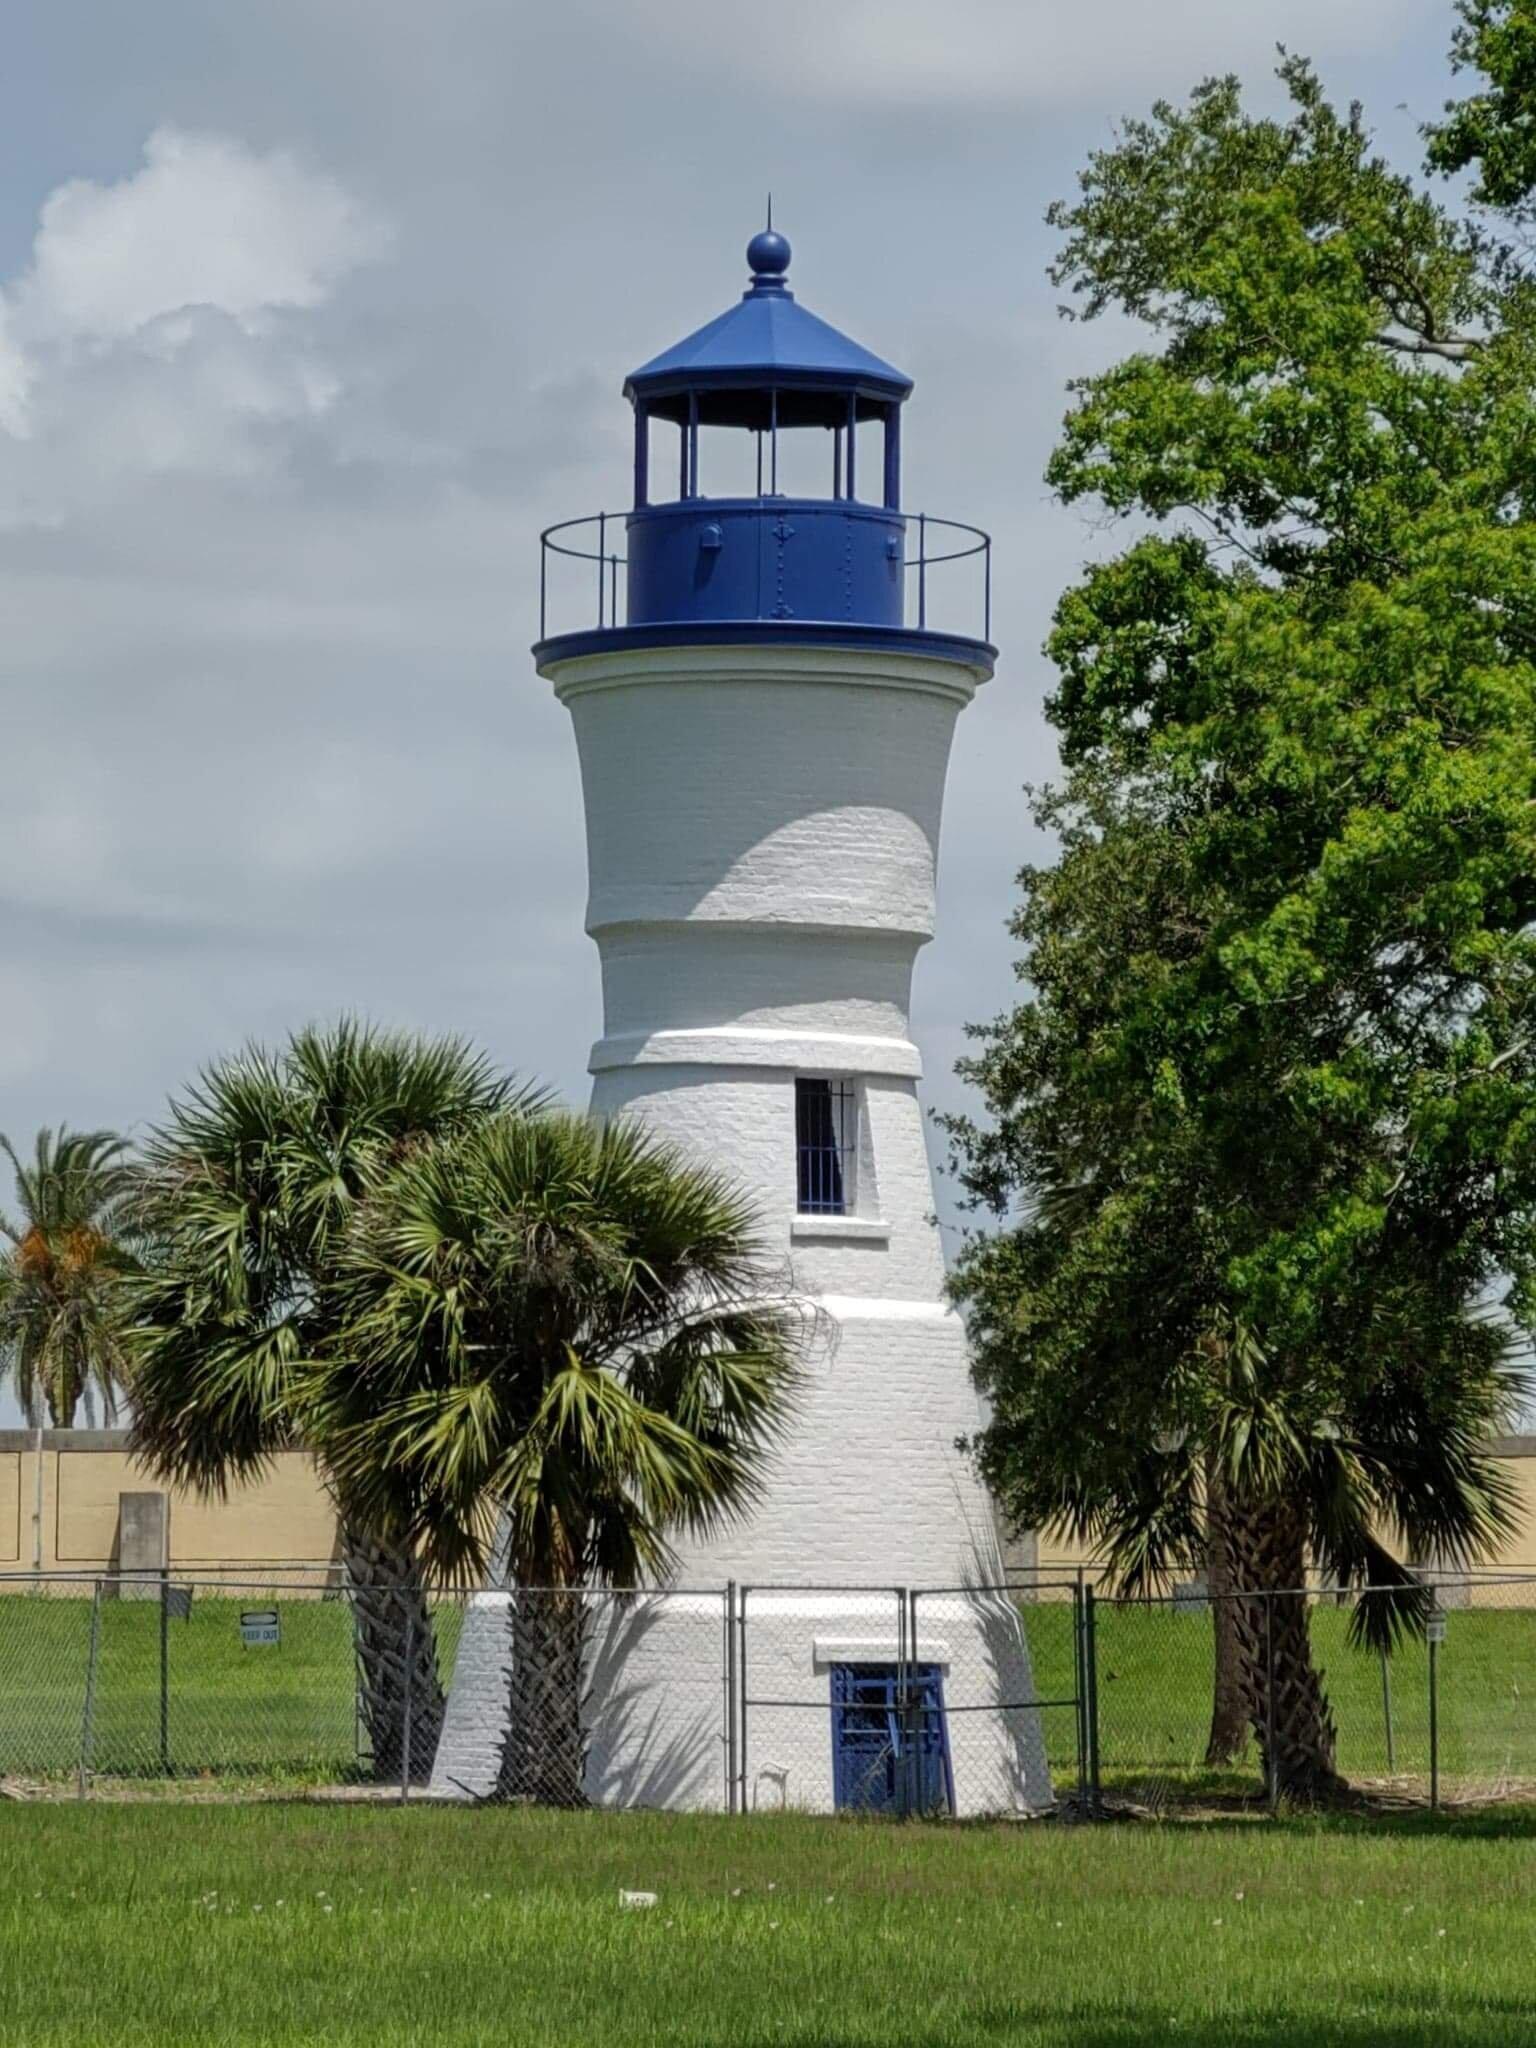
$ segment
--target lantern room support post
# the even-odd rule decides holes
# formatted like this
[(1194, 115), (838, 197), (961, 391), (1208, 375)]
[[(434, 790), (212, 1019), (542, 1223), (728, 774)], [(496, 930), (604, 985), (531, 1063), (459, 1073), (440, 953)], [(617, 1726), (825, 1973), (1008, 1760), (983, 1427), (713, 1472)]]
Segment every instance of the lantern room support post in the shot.
[(634, 482), (633, 501), (636, 509), (644, 508), (648, 502), (649, 415), (645, 402), (637, 400), (634, 406)]
[(899, 405), (893, 404), (887, 407), (885, 413), (884, 458), (884, 504), (887, 509), (898, 510), (900, 505), (900, 482), (901, 410)]

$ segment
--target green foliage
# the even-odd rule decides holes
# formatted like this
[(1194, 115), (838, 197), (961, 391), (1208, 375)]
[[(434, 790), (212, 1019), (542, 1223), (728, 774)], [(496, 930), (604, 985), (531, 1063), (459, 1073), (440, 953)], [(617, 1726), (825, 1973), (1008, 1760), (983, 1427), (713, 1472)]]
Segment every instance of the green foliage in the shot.
[(305, 1028), (278, 1054), (254, 1047), (213, 1065), (179, 1101), (148, 1145), (140, 1208), (154, 1251), (135, 1290), (134, 1439), (137, 1448), (166, 1478), (217, 1494), (261, 1469), (271, 1452), (295, 1440), (295, 1378), (301, 1361), (338, 1335), (333, 1284), (359, 1204), (413, 1148), (528, 1098), (461, 1041), (378, 1031), (346, 1020), (331, 1028)]
[[(1338, 114), (1305, 64), (1287, 59), (1288, 119), (1250, 117), (1230, 79), (1128, 125), (1053, 215), (1065, 238), (1055, 274), (1089, 316), (1114, 308), (1143, 324), (1146, 347), (1081, 384), (1048, 473), (1060, 493), (1135, 522), (1134, 537), (1060, 600), (1049, 647), (1061, 678), (1050, 707), (1068, 772), (1036, 812), (1062, 838), (1059, 860), (1021, 876), (1024, 996), (964, 1065), (990, 1116), (950, 1125), (965, 1186), (1009, 1226), (971, 1244), (956, 1275), (994, 1417), (979, 1446), (988, 1476), (1020, 1523), (1061, 1525), (1106, 1546), (1129, 1584), (1156, 1580), (1201, 1549), (1207, 1484), (1245, 1505), (1301, 1505), (1313, 1552), (1352, 1583), (1401, 1583), (1398, 1555), (1479, 1556), (1510, 1527), (1510, 1501), (1479, 1445), (1523, 1388), (1516, 1333), (1536, 1319), (1536, 309), (1510, 244), (1476, 231), (1372, 153), (1359, 109)], [(1410, 1595), (1361, 1612), (1377, 1640), (1418, 1618)]]
[(83, 1400), (89, 1418), (99, 1396), (105, 1420), (112, 1421), (126, 1371), (123, 1324), (126, 1307), (123, 1279), (134, 1267), (135, 1236), (129, 1212), (133, 1177), (125, 1141), (108, 1131), (84, 1133), (43, 1129), (37, 1134), (32, 1161), (25, 1163), (2, 1134), (0, 1146), (14, 1173), (18, 1216), (0, 1215), (0, 1234), (8, 1243), (0, 1259), (0, 1367), (7, 1369), (17, 1398), (29, 1422), (38, 1423), (45, 1408), (53, 1427), (70, 1427)]
[(778, 1434), (793, 1385), (798, 1317), (774, 1299), (774, 1278), (757, 1248), (755, 1219), (743, 1197), (716, 1174), (689, 1165), (634, 1125), (545, 1112), (494, 1117), (403, 1161), (363, 1212), (335, 1292), (339, 1335), (306, 1368), (301, 1416), (352, 1500), (378, 1522), (409, 1492), (409, 1533), (433, 1568), (454, 1577), (482, 1572), (493, 1533), (504, 1517), (508, 1575), (523, 1584), (632, 1583), (666, 1569), (672, 1531), (706, 1532), (753, 1502), (764, 1451)]
[(1452, 54), (1457, 70), (1472, 69), (1483, 76), (1484, 88), (1463, 101), (1448, 103), (1445, 122), (1429, 130), (1429, 160), (1434, 167), (1448, 173), (1476, 166), (1475, 198), (1485, 205), (1513, 210), (1526, 206), (1536, 188), (1536, 11), (1529, 0), (1462, 0)]
[(427, 1041), (347, 1024), (302, 1032), (278, 1055), (253, 1048), (208, 1070), (150, 1143), (142, 1207), (155, 1249), (136, 1288), (134, 1442), (167, 1477), (215, 1493), (261, 1468), (276, 1448), (302, 1439), (335, 1489), (346, 1525), (449, 1578), (481, 1572), (498, 1519), (508, 1517), (510, 1569), (526, 1583), (630, 1582), (665, 1565), (669, 1533), (705, 1529), (747, 1505), (792, 1384), (795, 1317), (779, 1305), (745, 1202), (715, 1176), (691, 1168), (633, 1128), (556, 1113), (456, 1040)]

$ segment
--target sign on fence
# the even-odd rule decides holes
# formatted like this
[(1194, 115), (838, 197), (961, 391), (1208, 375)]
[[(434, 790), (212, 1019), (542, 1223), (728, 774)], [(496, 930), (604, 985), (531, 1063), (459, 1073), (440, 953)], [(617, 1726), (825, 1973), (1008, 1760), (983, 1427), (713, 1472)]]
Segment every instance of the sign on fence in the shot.
[(276, 1608), (241, 1611), (240, 1626), (242, 1644), (246, 1647), (266, 1645), (276, 1645), (280, 1643), (280, 1629), (279, 1612)]
[(1446, 1640), (1446, 1613), (1438, 1607), (1431, 1611), (1426, 1624), (1426, 1642), (1433, 1644), (1443, 1644)]

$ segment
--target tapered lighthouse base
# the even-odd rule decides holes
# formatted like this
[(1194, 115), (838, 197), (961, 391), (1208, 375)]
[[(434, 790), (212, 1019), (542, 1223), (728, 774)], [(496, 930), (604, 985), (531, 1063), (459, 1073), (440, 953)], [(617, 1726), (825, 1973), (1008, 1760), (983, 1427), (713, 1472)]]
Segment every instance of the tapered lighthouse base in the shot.
[[(1002, 1585), (989, 1504), (956, 1440), (976, 1425), (959, 1319), (935, 1304), (823, 1296), (816, 1342), (793, 1435), (766, 1476), (762, 1506), (747, 1526), (681, 1556), (673, 1587), (632, 1594), (592, 1594), (585, 1603), (582, 1795), (593, 1804), (684, 1809), (939, 1810), (964, 1815), (1041, 1811), (1053, 1797), (1021, 1611)], [(443, 1796), (485, 1797), (518, 1787), (499, 1778), (519, 1641), (510, 1614), (515, 1596), (491, 1590), (476, 1596), (465, 1619), (432, 1785)]]

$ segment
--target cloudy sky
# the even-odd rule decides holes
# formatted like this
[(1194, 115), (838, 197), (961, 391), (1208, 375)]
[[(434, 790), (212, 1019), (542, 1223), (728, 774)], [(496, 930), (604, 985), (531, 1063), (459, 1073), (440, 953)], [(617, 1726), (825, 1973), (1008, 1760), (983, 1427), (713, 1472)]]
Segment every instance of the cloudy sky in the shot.
[(1058, 321), (1041, 213), (1116, 119), (1215, 70), (1239, 69), (1263, 97), (1275, 41), (1313, 52), (1339, 96), (1361, 96), (1394, 149), (1445, 97), (1446, 0), (674, 0), (269, 0), (245, 9), (192, 0), (56, 0), (9, 16), (0, 125), (0, 763), (0, 1128), (27, 1143), (39, 1123), (141, 1125), (206, 1058), (337, 1011), (473, 1034), (510, 1064), (579, 1094), (599, 1012), (595, 955), (581, 933), (585, 875), (576, 760), (565, 718), (531, 670), (540, 525), (625, 498), (625, 371), (732, 301), (745, 280), (741, 252), (771, 185), (802, 300), (916, 376), (907, 429), (907, 502), (988, 525), (997, 537), (999, 674), (962, 725), (949, 789), (939, 937), (920, 965), (915, 1022), (934, 1100), (953, 1100), (961, 1026), (1007, 999), (1010, 877), (1031, 849), (1019, 785), (1050, 773), (1039, 646), (1053, 597), (1103, 538), (1039, 482), (1069, 378), (1125, 339)]

